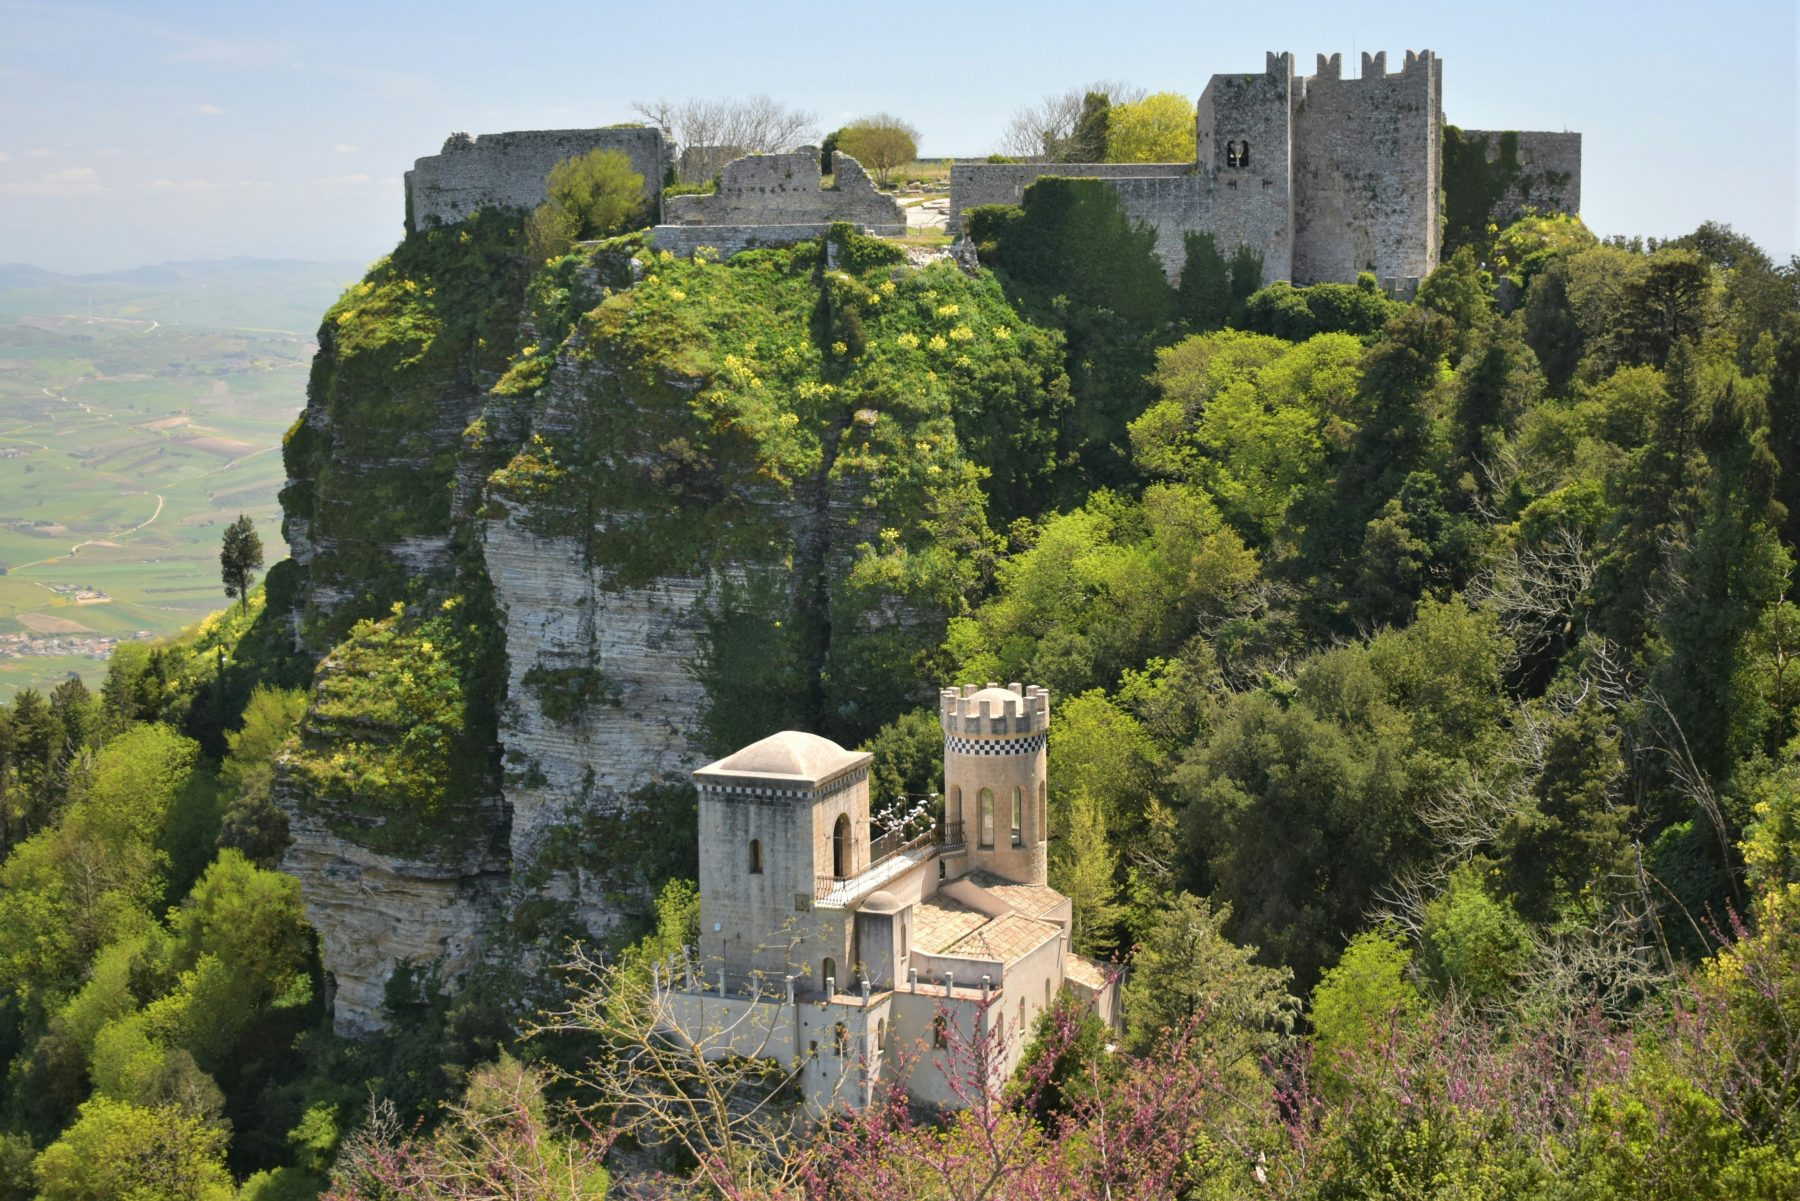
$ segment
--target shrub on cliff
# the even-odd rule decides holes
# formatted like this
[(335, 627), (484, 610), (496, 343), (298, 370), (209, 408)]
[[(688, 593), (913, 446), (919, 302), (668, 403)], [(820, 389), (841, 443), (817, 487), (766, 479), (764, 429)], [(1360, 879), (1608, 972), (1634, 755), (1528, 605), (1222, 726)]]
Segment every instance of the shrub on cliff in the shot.
[(536, 259), (550, 259), (565, 253), (572, 242), (609, 236), (641, 222), (646, 206), (643, 176), (634, 170), (628, 156), (621, 151), (596, 149), (558, 163), (546, 177), (547, 200), (534, 211), (527, 225), (527, 248)]

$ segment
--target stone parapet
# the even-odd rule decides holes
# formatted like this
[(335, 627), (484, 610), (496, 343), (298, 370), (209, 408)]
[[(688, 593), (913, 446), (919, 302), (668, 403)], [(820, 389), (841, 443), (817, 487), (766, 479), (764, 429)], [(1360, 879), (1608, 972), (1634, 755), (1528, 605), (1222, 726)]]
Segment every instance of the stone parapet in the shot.
[(598, 149), (624, 152), (643, 179), (646, 198), (657, 201), (672, 158), (672, 148), (661, 130), (646, 127), (624, 126), (586, 129), (521, 131), (473, 136), (464, 133), (452, 134), (439, 154), (418, 159), (405, 176), (408, 232), (461, 221), (478, 208), (496, 208), (533, 209), (546, 198), (545, 177), (558, 162)]

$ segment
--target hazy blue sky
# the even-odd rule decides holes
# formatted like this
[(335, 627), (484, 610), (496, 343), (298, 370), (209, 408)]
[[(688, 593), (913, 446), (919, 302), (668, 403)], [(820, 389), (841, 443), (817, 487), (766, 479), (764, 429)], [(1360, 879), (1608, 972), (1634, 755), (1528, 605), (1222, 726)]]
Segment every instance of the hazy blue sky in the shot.
[(1433, 48), (1444, 60), (1446, 116), (1469, 128), (1577, 129), (1585, 133), (1584, 216), (1600, 233), (1678, 234), (1711, 217), (1750, 233), (1781, 260), (1796, 250), (1796, 25), (1794, 0), (1697, 4), (1537, 2), (1232, 3), (1041, 0), (1025, 3), (602, 2), (270, 3), (0, 3), (0, 258), (62, 270), (100, 270), (178, 258), (239, 256), (367, 259), (385, 251), (401, 233), (400, 174), (452, 132), (592, 125), (627, 119), (633, 99), (767, 92), (816, 112), (824, 129), (866, 110), (894, 110), (918, 124), (925, 154), (985, 154), (1020, 103), (1098, 77), (1197, 95), (1212, 72), (1261, 70), (1265, 49), (1292, 49), (1308, 74), (1317, 52), (1342, 51), (1349, 75), (1363, 50)]

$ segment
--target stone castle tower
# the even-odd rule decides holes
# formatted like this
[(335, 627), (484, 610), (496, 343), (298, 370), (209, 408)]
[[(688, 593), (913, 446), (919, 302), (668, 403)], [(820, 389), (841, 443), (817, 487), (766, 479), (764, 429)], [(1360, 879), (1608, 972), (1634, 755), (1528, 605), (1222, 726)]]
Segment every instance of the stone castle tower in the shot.
[(1045, 883), (1048, 692), (1039, 686), (944, 688), (939, 695), (946, 789), (942, 821), (923, 832), (905, 824), (875, 836), (870, 825), (868, 769), (872, 758), (806, 732), (780, 731), (698, 770), (701, 932), (699, 944), (654, 967), (653, 982), (669, 1030), (707, 1058), (737, 1055), (773, 1059), (790, 1071), (811, 1113), (871, 1105), (883, 1078), (900, 1082), (913, 1101), (947, 1108), (968, 1104), (969, 1092), (957, 1082), (957, 1047), (979, 1037), (988, 1049), (981, 1066), (995, 1090), (1018, 1066), (1037, 1020), (1065, 990), (1109, 1026), (1118, 1022), (1116, 974), (1072, 950), (1073, 903)]
[(1043, 885), (1047, 878), (1047, 732), (1050, 716), (1048, 691), (1015, 683), (1008, 686), (945, 688), (940, 695), (940, 722), (945, 735), (944, 769), (946, 844), (960, 842), (968, 848), (967, 870), (985, 870), (996, 876), (1021, 883)]
[[(1370, 272), (1389, 290), (1407, 296), (1436, 267), (1443, 238), (1442, 197), (1446, 185), (1442, 61), (1431, 50), (1406, 51), (1398, 71), (1389, 72), (1386, 52), (1363, 54), (1360, 77), (1344, 78), (1341, 55), (1319, 55), (1315, 75), (1296, 75), (1293, 54), (1269, 52), (1261, 72), (1214, 74), (1195, 107), (1196, 157), (1191, 163), (956, 163), (951, 170), (950, 225), (957, 230), (964, 212), (982, 204), (1019, 204), (1027, 187), (1046, 175), (1101, 179), (1117, 194), (1128, 217), (1155, 231), (1155, 252), (1172, 278), (1184, 268), (1188, 233), (1209, 233), (1226, 257), (1242, 246), (1261, 257), (1264, 282), (1352, 282)], [(1493, 204), (1495, 221), (1510, 221), (1527, 204), (1541, 212), (1578, 212), (1580, 196), (1580, 137), (1578, 133), (1470, 131), (1459, 134), (1462, 142), (1503, 160), (1512, 184)]]

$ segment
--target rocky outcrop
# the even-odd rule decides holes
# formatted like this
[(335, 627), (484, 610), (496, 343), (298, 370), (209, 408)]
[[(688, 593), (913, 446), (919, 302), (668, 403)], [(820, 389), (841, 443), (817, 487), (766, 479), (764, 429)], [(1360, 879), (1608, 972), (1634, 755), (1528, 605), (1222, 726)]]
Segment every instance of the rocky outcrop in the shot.
[(285, 799), (293, 841), (281, 868), (301, 881), (308, 919), (319, 934), (321, 957), (331, 981), (334, 1027), (339, 1034), (353, 1037), (375, 1033), (384, 1027), (383, 1002), (394, 973), (405, 965), (451, 980), (472, 968), (491, 941), (509, 879), (505, 858), (488, 852), (448, 863), (383, 854), (333, 833), (320, 817), (302, 812), (291, 795)]
[[(964, 450), (955, 417), (1008, 407), (1012, 422), (1061, 389), (1059, 343), (1022, 323), (990, 282), (944, 264), (909, 269), (898, 249), (850, 235), (830, 260), (817, 242), (730, 266), (617, 244), (524, 279), (514, 228), (481, 219), (411, 237), (328, 315), (305, 414), (288, 440), (287, 526), (302, 575), (296, 630), (324, 655), (312, 705), (277, 787), (295, 839), (283, 867), (298, 878), (333, 981), (336, 1027), (354, 1035), (381, 1029), (387, 985), (407, 963), (448, 983), (478, 962), (540, 968), (568, 934), (602, 939), (648, 907), (666, 877), (693, 871), (692, 769), (708, 752), (798, 725), (854, 743), (921, 695), (916, 661), (936, 645), (988, 539), (977, 465)], [(456, 732), (420, 765), (407, 740), (425, 710)]]

